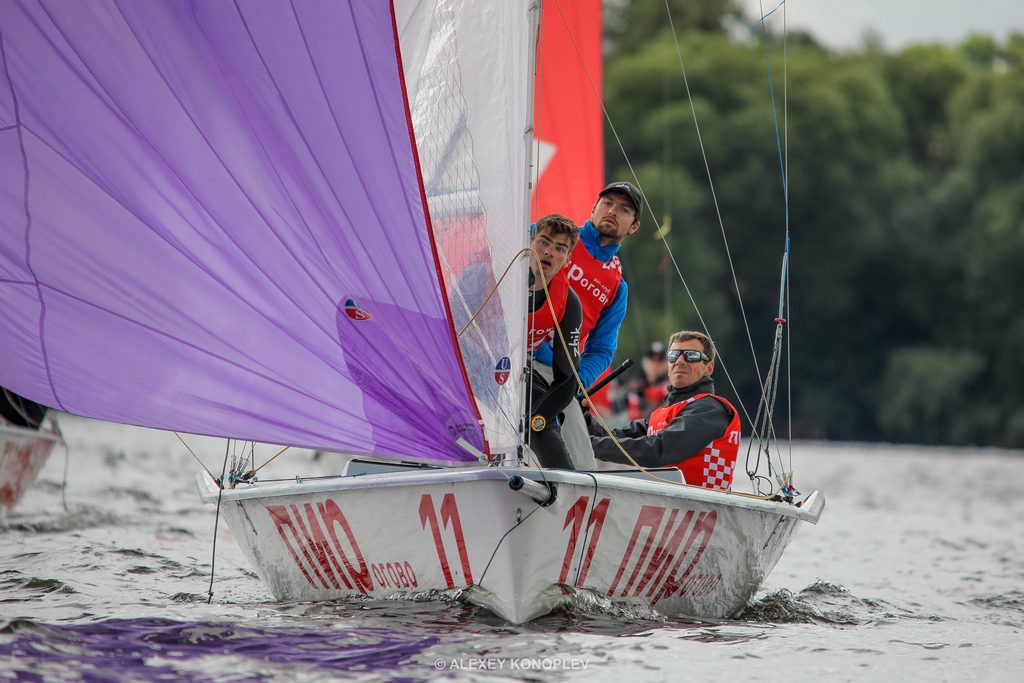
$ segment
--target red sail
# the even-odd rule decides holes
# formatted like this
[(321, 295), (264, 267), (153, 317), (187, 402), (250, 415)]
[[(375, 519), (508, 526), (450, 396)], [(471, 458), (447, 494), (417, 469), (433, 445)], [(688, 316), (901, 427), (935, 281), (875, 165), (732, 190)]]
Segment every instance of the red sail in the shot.
[(530, 209), (533, 220), (552, 212), (562, 213), (582, 224), (589, 216), (598, 191), (604, 185), (603, 132), (601, 100), (602, 78), (601, 42), (601, 3), (594, 0), (561, 0), (556, 3), (545, 3), (543, 8), (534, 106), (535, 126), (534, 155), (536, 179)]

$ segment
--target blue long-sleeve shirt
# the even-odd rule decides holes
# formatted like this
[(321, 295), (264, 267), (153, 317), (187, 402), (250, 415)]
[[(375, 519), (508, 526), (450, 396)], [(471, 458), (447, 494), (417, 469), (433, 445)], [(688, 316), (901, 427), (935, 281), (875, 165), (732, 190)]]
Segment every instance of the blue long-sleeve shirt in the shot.
[[(622, 279), (611, 302), (601, 311), (597, 323), (587, 336), (583, 352), (580, 358), (578, 370), (581, 379), (585, 386), (590, 387), (612, 363), (617, 346), (619, 331), (627, 309), (628, 289), (626, 281)], [(591, 255), (596, 259), (603, 262), (610, 262), (619, 249), (620, 244), (600, 246), (601, 235), (589, 220), (580, 229), (580, 240)], [(534, 356), (538, 361), (550, 365), (553, 357), (551, 347), (545, 342), (534, 351)]]

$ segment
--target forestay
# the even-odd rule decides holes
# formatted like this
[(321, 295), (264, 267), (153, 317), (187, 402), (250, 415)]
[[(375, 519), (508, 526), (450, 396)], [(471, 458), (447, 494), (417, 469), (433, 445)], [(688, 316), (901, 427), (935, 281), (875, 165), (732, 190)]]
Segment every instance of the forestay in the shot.
[(507, 357), (516, 368), (521, 352), (523, 269), (519, 267), (463, 335), (463, 354), (454, 339), (525, 241), (529, 23), (525, 3), (425, 2), (362, 2), (12, 2), (0, 1), (0, 328), (0, 383), (38, 402), (89, 417), (172, 430), (419, 460), (470, 461), (476, 457), (456, 444), (460, 437), (478, 450), (504, 450), (514, 446), (516, 381), (500, 384)]

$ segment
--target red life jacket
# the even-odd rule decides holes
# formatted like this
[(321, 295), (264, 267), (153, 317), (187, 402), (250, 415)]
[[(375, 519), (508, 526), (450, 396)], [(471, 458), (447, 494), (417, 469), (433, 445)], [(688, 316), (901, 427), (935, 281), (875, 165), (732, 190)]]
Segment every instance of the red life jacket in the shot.
[[(548, 300), (543, 302), (536, 311), (531, 312), (529, 316), (529, 325), (528, 348), (532, 351), (544, 341), (552, 337), (556, 323), (562, 318), (565, 310), (569, 286), (569, 281), (567, 275), (567, 268), (561, 268), (547, 284), (548, 292)], [(555, 310), (555, 314), (553, 316), (549, 300)]]
[(580, 349), (582, 350), (586, 337), (596, 324), (601, 313), (613, 300), (622, 279), (621, 263), (616, 255), (608, 262), (601, 261), (592, 256), (580, 239), (574, 248), (568, 265), (565, 269), (574, 289), (580, 300), (583, 313), (583, 323), (581, 328)]
[(651, 414), (648, 424), (648, 435), (652, 435), (663, 430), (685, 407), (695, 400), (709, 396), (723, 403), (731, 414), (732, 418), (723, 436), (714, 440), (699, 453), (671, 465), (682, 471), (686, 483), (714, 489), (728, 490), (731, 486), (740, 442), (740, 422), (738, 412), (727, 400), (719, 396), (703, 392), (672, 405), (659, 407)]

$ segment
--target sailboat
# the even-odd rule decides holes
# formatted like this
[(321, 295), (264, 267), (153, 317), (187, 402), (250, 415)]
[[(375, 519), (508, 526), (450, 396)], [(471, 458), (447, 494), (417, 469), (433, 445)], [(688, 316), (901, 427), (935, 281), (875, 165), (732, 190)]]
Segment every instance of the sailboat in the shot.
[(0, 386), (0, 515), (7, 516), (35, 481), (56, 445), (64, 443), (55, 418), (42, 407)]
[(531, 467), (519, 430), (522, 419), (531, 100), (532, 40), (539, 24), (536, 2), (470, 0), (283, 2), (3, 0), (0, 4), (0, 231), (0, 328), (0, 383), (44, 405), (93, 418), (192, 434), (318, 449), (346, 461), (335, 475), (263, 481), (258, 464), (241, 457), (219, 475), (197, 474), (201, 499), (215, 506), (276, 600), (316, 601), (358, 597), (411, 599), (455, 593), (513, 623), (527, 622), (585, 595), (695, 617), (732, 617), (750, 601), (802, 522), (818, 522), (823, 496), (756, 495), (684, 485), (678, 471), (578, 472)]

